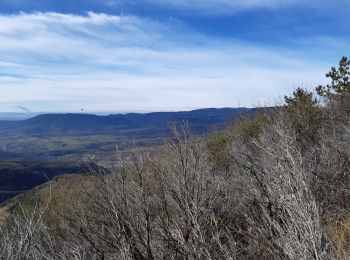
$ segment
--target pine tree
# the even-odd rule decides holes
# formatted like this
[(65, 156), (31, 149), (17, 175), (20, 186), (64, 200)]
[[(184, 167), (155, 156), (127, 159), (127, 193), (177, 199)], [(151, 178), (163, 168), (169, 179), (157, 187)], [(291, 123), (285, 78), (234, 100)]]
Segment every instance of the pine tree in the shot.
[(338, 68), (332, 67), (330, 71), (326, 74), (326, 77), (331, 78), (332, 81), (331, 84), (327, 84), (326, 86), (319, 85), (316, 89), (317, 93), (321, 96), (328, 96), (336, 94), (350, 94), (350, 59), (349, 61), (347, 57), (342, 57), (340, 61), (339, 60), (339, 64)]
[(314, 142), (317, 138), (319, 129), (322, 123), (322, 114), (320, 110), (319, 104), (313, 93), (308, 91), (301, 88), (297, 88), (291, 97), (285, 96), (285, 108), (286, 114), (290, 120), (291, 123), (297, 134), (297, 138), (301, 145), (306, 147), (309, 142)]

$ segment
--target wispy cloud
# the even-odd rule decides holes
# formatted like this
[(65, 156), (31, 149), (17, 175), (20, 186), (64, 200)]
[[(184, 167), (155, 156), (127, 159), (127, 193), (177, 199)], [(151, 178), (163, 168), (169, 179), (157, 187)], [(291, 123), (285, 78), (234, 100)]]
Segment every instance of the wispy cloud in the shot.
[(0, 4), (0, 9), (3, 13), (7, 11), (11, 12), (20, 10), (29, 12), (36, 11), (72, 12), (77, 13), (92, 10), (96, 10), (109, 13), (114, 12), (133, 12), (152, 13), (156, 7), (165, 10), (177, 10), (183, 12), (189, 12), (195, 15), (204, 14), (214, 15), (223, 14), (231, 14), (258, 9), (272, 9), (300, 7), (308, 7), (313, 9), (317, 9), (327, 7), (332, 9), (340, 7), (342, 9), (349, 6), (349, 1), (345, 0), (324, 0), (320, 1), (316, 0), (232, 0), (88, 0), (62, 0), (58, 1), (46, 0), (37, 0), (33, 1), (21, 0), (2, 0)]
[[(322, 7), (326, 12), (332, 9), (336, 9), (340, 10), (343, 8), (350, 6), (349, 0), (324, 0), (320, 1), (316, 0), (243, 0), (174, 0), (143, 0), (140, 2), (145, 2), (149, 4), (161, 6), (168, 8), (176, 8), (184, 10), (199, 11), (203, 11), (204, 13), (211, 14), (209, 13), (216, 14), (233, 13), (241, 11), (245, 11), (255, 9), (272, 9), (300, 7), (306, 7), (311, 8), (314, 10), (318, 10)], [(118, 3), (120, 4), (127, 1), (123, 0), (119, 0)], [(329, 9), (324, 9), (326, 7)]]
[(20, 105), (15, 107), (15, 108), (19, 110), (23, 113), (30, 113), (30, 110), (26, 107)]
[[(192, 11), (201, 11), (207, 13), (233, 13), (238, 11), (242, 11), (259, 8), (270, 9), (298, 6), (312, 6), (314, 7), (332, 3), (334, 4), (332, 0), (325, 0), (321, 1), (313, 0), (234, 0), (88, 0), (62, 0), (58, 1), (46, 0), (37, 0), (33, 1), (21, 0), (2, 0), (0, 4), (4, 10), (8, 9), (13, 10), (17, 9), (29, 11), (38, 10), (61, 11), (65, 9), (76, 11), (80, 9), (87, 11), (88, 10), (94, 10), (107, 11), (111, 9), (115, 11), (135, 10), (139, 6), (146, 9), (145, 11), (152, 7), (158, 7), (168, 9), (178, 9)], [(337, 0), (337, 4), (342, 4), (346, 3), (346, 0)]]
[[(79, 111), (83, 107), (88, 111), (147, 110), (157, 107), (157, 111), (187, 107), (215, 107), (245, 105), (250, 106), (259, 99), (278, 98), (287, 91), (300, 84), (315, 85), (331, 63), (321, 62), (316, 58), (305, 58), (305, 48), (299, 48), (296, 42), (293, 50), (284, 48), (272, 48), (261, 46), (231, 38), (215, 38), (200, 34), (180, 21), (173, 19), (161, 22), (134, 16), (121, 16), (93, 13), (77, 15), (54, 13), (24, 13), (13, 15), (0, 15), (0, 71), (4, 74), (0, 74), (0, 110), (4, 111), (19, 105), (29, 107), (34, 111)], [(324, 49), (318, 40), (319, 47), (309, 46), (310, 57), (315, 57)], [(304, 47), (310, 45), (311, 38), (306, 42), (300, 39)], [(328, 50), (333, 47), (327, 44)], [(330, 39), (323, 39), (329, 43)]]
[(150, 4), (161, 6), (167, 8), (173, 8), (191, 11), (200, 11), (204, 13), (211, 14), (235, 13), (236, 12), (259, 8), (272, 9), (290, 6), (304, 5), (308, 1), (302, 0), (244, 0), (246, 1), (238, 0), (156, 0), (158, 1), (144, 0)]

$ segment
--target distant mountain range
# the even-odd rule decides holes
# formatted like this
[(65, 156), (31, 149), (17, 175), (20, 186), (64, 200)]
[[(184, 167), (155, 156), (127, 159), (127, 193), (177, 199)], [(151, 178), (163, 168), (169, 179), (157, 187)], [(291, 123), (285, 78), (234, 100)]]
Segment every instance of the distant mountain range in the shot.
[(110, 134), (121, 131), (137, 130), (158, 131), (164, 131), (168, 129), (169, 123), (174, 122), (178, 123), (187, 122), (194, 131), (201, 132), (206, 132), (216, 126), (221, 126), (225, 125), (236, 118), (240, 115), (254, 112), (254, 109), (244, 108), (222, 108), (218, 109), (210, 108), (190, 111), (178, 112), (158, 112), (142, 114), (137, 113), (119, 114), (113, 114), (104, 116), (89, 114), (74, 114), (70, 113), (62, 114), (41, 114), (28, 119), (17, 121), (0, 121), (0, 133), (2, 137), (22, 135), (28, 136), (47, 136), (70, 135)]
[(84, 172), (88, 171), (77, 166), (76, 162), (84, 162), (93, 155), (98, 164), (109, 167), (113, 165), (115, 146), (122, 150), (127, 149), (132, 144), (138, 147), (156, 147), (165, 143), (163, 139), (170, 136), (169, 124), (173, 122), (180, 124), (187, 122), (193, 132), (202, 134), (214, 129), (221, 128), (230, 123), (242, 115), (254, 113), (255, 109), (241, 108), (223, 108), (221, 109), (204, 109), (182, 112), (161, 112), (142, 114), (135, 113), (103, 115), (83, 114), (41, 114), (24, 120), (10, 121), (0, 121), (0, 204), (4, 201), (51, 179), (58, 175)]

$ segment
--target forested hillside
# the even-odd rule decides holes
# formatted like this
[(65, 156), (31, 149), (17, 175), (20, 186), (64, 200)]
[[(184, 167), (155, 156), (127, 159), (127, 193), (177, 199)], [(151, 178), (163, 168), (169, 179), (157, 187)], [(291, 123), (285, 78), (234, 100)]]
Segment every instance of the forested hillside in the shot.
[(87, 168), (82, 165), (68, 161), (63, 162), (61, 161), (15, 161), (2, 161), (0, 165), (0, 205), (8, 199), (17, 195), (30, 190), (35, 187), (48, 181), (59, 175), (65, 174), (82, 173), (87, 171)]
[(78, 181), (59, 179), (54, 180), (41, 189), (28, 195), (35, 199), (19, 199), (17, 204), (12, 206), (12, 216), (1, 228), (0, 252), (3, 259), (245, 259), (294, 259), (350, 259), (350, 101), (349, 62), (345, 57), (327, 75), (331, 80), (329, 85), (317, 87), (314, 93), (298, 87), (292, 95), (285, 97), (285, 105), (272, 111), (261, 110), (254, 116), (248, 116), (223, 130), (204, 138), (191, 133), (187, 125), (175, 125), (172, 129), (174, 137), (160, 152), (151, 155), (136, 148), (132, 154), (116, 159), (117, 164), (111, 173), (91, 166), (88, 174), (79, 176)]

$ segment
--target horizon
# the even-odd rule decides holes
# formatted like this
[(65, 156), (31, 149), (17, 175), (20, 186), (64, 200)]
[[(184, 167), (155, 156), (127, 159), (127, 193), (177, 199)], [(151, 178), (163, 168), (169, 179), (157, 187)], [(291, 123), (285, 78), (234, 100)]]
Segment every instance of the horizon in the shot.
[(189, 112), (193, 112), (198, 110), (213, 109), (219, 110), (224, 109), (253, 109), (250, 107), (220, 107), (216, 108), (212, 107), (213, 108), (189, 108), (187, 109), (183, 108), (179, 110), (145, 110), (123, 111), (111, 111), (97, 112), (89, 111), (71, 112), (67, 111), (55, 112), (0, 112), (0, 121), (19, 121), (29, 119), (41, 115), (65, 115), (69, 114), (82, 115), (93, 115), (100, 116), (117, 115), (140, 114), (164, 113), (174, 113)]
[(124, 110), (98, 111), (90, 111), (82, 110), (78, 111), (66, 110), (57, 111), (53, 112), (47, 111), (20, 111), (22, 110), (16, 111), (0, 111), (0, 114), (51, 114), (49, 113), (56, 114), (114, 114), (137, 113), (145, 113), (168, 112), (180, 112), (209, 109), (228, 109), (251, 108), (255, 108), (255, 106), (250, 106), (230, 107), (227, 106), (223, 107), (191, 107), (163, 108), (154, 108), (144, 109)]
[(82, 108), (91, 113), (102, 111), (176, 111), (186, 108), (190, 109), (220, 107), (253, 107), (255, 103), (282, 99), (284, 94), (290, 93), (297, 87), (301, 86), (311, 89), (326, 82), (325, 74), (350, 48), (348, 32), (350, 24), (345, 15), (350, 3), (345, 0), (332, 1), (270, 0), (239, 1), (235, 0), (203, 1), (174, 0), (140, 1), (81, 0), (53, 2), (48, 0), (25, 1), (21, 0), (5, 0), (0, 3), (0, 87), (2, 91), (0, 98), (0, 112), (43, 111), (54, 113), (62, 111), (79, 112)]

